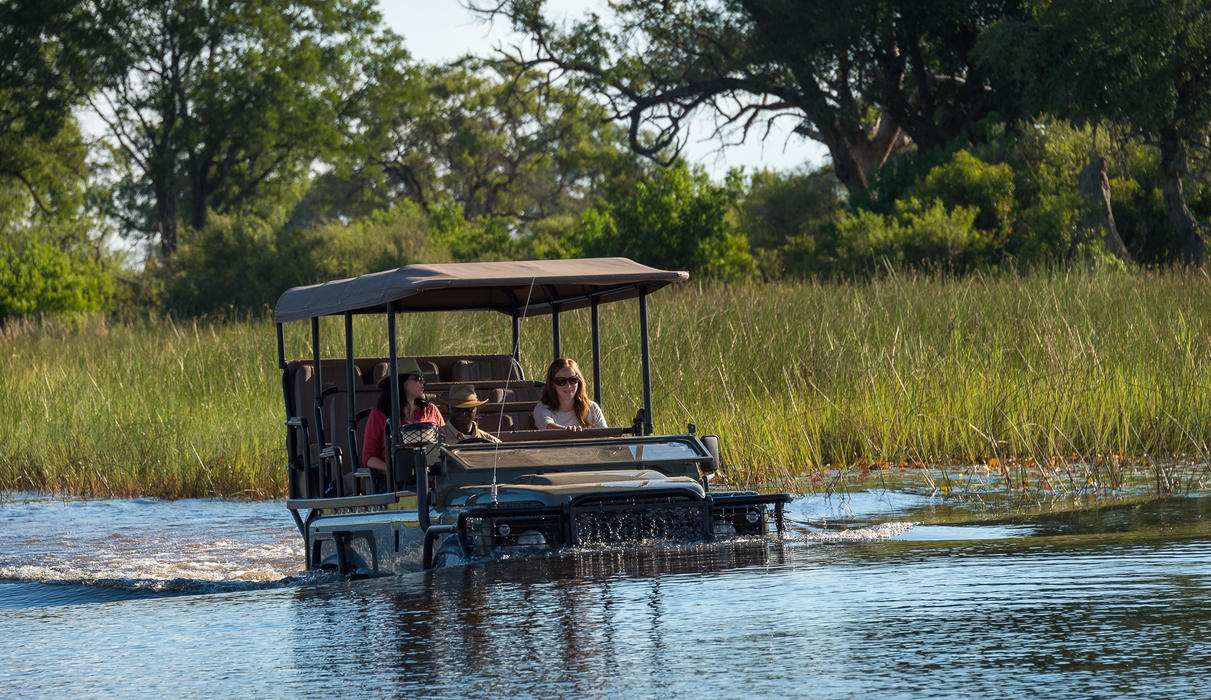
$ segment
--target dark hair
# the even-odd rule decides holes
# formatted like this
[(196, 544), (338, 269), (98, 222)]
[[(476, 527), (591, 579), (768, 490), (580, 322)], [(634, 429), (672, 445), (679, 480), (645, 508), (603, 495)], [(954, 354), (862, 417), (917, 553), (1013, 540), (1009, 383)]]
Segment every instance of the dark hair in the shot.
[[(376, 405), (380, 411), (389, 416), (391, 415), (391, 384), (389, 381), (384, 383), (377, 400)], [(402, 387), (403, 383), (407, 378), (415, 375), (401, 375), (403, 381), (399, 382), (401, 386), (399, 396), (400, 404), (401, 408), (408, 408), (404, 402), (406, 395)]]
[(579, 380), (576, 393), (573, 400), (573, 410), (582, 424), (587, 425), (589, 405), (583, 374), (575, 361), (569, 358), (558, 358), (552, 362), (547, 371), (546, 380), (540, 400), (549, 408), (553, 410), (559, 410), (559, 402), (553, 379), (558, 371), (565, 368), (571, 369)]

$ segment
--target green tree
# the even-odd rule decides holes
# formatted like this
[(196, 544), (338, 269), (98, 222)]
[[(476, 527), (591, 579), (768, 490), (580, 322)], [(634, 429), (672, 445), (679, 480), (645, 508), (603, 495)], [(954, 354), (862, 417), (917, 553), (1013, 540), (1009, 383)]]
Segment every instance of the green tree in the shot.
[(1160, 150), (1159, 166), (1164, 209), (1180, 244), (1181, 258), (1191, 264), (1202, 264), (1205, 246), (1201, 225), (1188, 206), (1186, 192), (1192, 150), (1205, 150), (1211, 117), (1211, 6), (1202, 0), (1149, 0), (1145, 2), (1105, 2), (1101, 0), (1036, 0), (1028, 4), (1032, 14), (1028, 20), (1005, 21), (984, 38), (983, 53), (1013, 70), (1036, 108), (1091, 124), (1103, 120), (1130, 126)]
[(950, 272), (966, 272), (989, 265), (993, 241), (988, 234), (973, 225), (978, 213), (977, 208), (958, 206), (949, 209), (940, 201), (923, 202), (915, 199), (897, 202), (893, 215), (887, 215), (861, 210), (840, 215), (834, 225), (831, 237), (823, 243), (812, 261), (817, 271), (828, 275), (866, 277), (890, 267), (900, 268), (938, 269)]
[(72, 111), (90, 91), (121, 66), (114, 59), (114, 49), (106, 28), (120, 23), (123, 13), (122, 3), (110, 0), (82, 3), (72, 0), (46, 0), (38, 2), (0, 2), (0, 180), (14, 180), (24, 186), (35, 204), (49, 211), (52, 205), (44, 201), (46, 185), (32, 178), (31, 171), (38, 171), (47, 157), (57, 157), (55, 149), (66, 144), (60, 135), (73, 124)]
[(610, 104), (612, 117), (627, 123), (633, 149), (648, 156), (674, 155), (685, 140), (684, 126), (702, 107), (715, 111), (718, 123), (740, 129), (744, 139), (752, 126), (784, 116), (798, 121), (798, 132), (827, 146), (837, 178), (852, 192), (865, 190), (873, 173), (911, 139), (926, 150), (946, 144), (998, 110), (1003, 114), (1015, 110), (1017, 96), (1006, 92), (976, 62), (972, 50), (982, 28), (1018, 10), (1018, 0), (947, 0), (925, 3), (914, 0), (859, 0), (843, 4), (796, 0), (621, 0), (610, 5), (613, 15), (608, 21), (592, 14), (565, 27), (544, 15), (544, 0), (501, 0), (482, 9), (486, 14), (504, 14), (535, 46), (523, 63), (563, 74), (603, 96)]
[(233, 213), (262, 199), (271, 201), (302, 179), (314, 161), (335, 149), (343, 132), (355, 127), (358, 90), (365, 89), (366, 64), (404, 59), (396, 37), (378, 31), (380, 19), (373, 0), (217, 0), (141, 0), (129, 6), (130, 20), (110, 28), (130, 69), (92, 101), (97, 114), (106, 122), (121, 174), (119, 212), (127, 229), (158, 241), (160, 256), (170, 258), (178, 247), (181, 222), (196, 230), (204, 229), (210, 212)]
[(593, 256), (623, 256), (657, 267), (688, 270), (698, 274), (732, 280), (748, 277), (756, 270), (745, 236), (735, 228), (733, 214), (740, 196), (739, 176), (733, 173), (724, 185), (716, 185), (702, 169), (692, 171), (680, 160), (671, 167), (656, 169), (651, 178), (639, 184), (632, 193), (600, 210), (593, 209), (586, 212), (582, 226), (571, 235), (572, 243), (583, 254)]
[(66, 119), (54, 136), (30, 135), (21, 147), (21, 176), (0, 179), (0, 317), (101, 311), (107, 309), (113, 290), (107, 263), (112, 256), (103, 244), (106, 227), (96, 215), (88, 185), (87, 148), (74, 120)]
[(386, 66), (363, 94), (367, 119), (345, 150), (345, 163), (319, 180), (310, 204), (319, 217), (358, 216), (408, 200), (436, 213), (448, 225), (448, 205), (454, 205), (467, 222), (494, 220), (518, 233), (532, 232), (552, 219), (575, 220), (583, 210), (615, 192), (631, 187), (641, 174), (638, 159), (627, 149), (621, 129), (607, 122), (602, 107), (566, 88), (541, 85), (538, 75), (518, 71), (512, 65), (467, 59), (448, 66)]
[(406, 202), (394, 210), (377, 212), (349, 222), (330, 221), (295, 232), (282, 227), (279, 218), (263, 218), (254, 214), (212, 215), (204, 228), (184, 242), (176, 255), (165, 263), (163, 306), (176, 313), (189, 315), (233, 311), (261, 311), (290, 286), (313, 284), (336, 278), (350, 277), (417, 262), (438, 262), (450, 259), (450, 252), (433, 243), (425, 214), (416, 205)]
[(959, 150), (949, 161), (930, 170), (922, 180), (909, 190), (908, 197), (926, 201), (937, 200), (950, 209), (961, 205), (973, 209), (976, 214), (972, 224), (993, 239), (1007, 240), (1012, 235), (1012, 216), (1015, 203), (1014, 194), (1014, 171), (1008, 164), (988, 164), (965, 150)]
[(829, 167), (809, 172), (783, 173), (763, 171), (751, 175), (744, 195), (739, 216), (756, 260), (764, 277), (776, 277), (805, 268), (803, 256), (810, 253), (819, 230), (834, 221), (843, 208), (844, 191)]
[(57, 246), (30, 236), (15, 245), (9, 241), (0, 239), (0, 323), (9, 318), (48, 314), (96, 312), (105, 309), (113, 293), (112, 279), (100, 264), (84, 255), (64, 251)]

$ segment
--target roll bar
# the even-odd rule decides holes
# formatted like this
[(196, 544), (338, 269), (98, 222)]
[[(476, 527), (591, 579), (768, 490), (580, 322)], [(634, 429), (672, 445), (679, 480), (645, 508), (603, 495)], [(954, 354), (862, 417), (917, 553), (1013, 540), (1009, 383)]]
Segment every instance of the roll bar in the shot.
[[(287, 424), (293, 428), (303, 427), (303, 440), (308, 443), (313, 435), (320, 448), (322, 474), (313, 474), (309, 444), (302, 447), (305, 465), (304, 492), (298, 499), (292, 491), (288, 506), (320, 508), (319, 504), (356, 496), (344, 493), (344, 479), (339, 477), (330, 483), (327, 465), (337, 449), (329, 440), (330, 427), (323, 424), (323, 379), (319, 317), (313, 315), (310, 319), (314, 385), (313, 431), (308, 431), (304, 421), (290, 414), (283, 322), (275, 322), (279, 368), (282, 372), (283, 397), (287, 408)], [(398, 353), (396, 316), (399, 311), (395, 302), (389, 299), (385, 304), (388, 340), (389, 383), (391, 395), (391, 444), (396, 447), (388, 451), (388, 487), (391, 495), (400, 491), (398, 460), (405, 451), (401, 448), (401, 426), (399, 402)], [(646, 286), (637, 285), (639, 313), (643, 394), (643, 406), (635, 427), (638, 434), (651, 435), (653, 430), (647, 297), (650, 291)], [(594, 384), (594, 400), (601, 404), (599, 297), (590, 298), (592, 347), (592, 369)], [(414, 463), (419, 521), (422, 529), (428, 530), (431, 524), (428, 515), (428, 470), (423, 459)], [(353, 312), (345, 311), (344, 316), (344, 336), (347, 384), (352, 387), (355, 382)], [(356, 405), (353, 392), (348, 392), (348, 421), (349, 443), (355, 454), (350, 456), (354, 463), (361, 464), (356, 431)], [(559, 358), (561, 350), (560, 305), (554, 303), (549, 306), (552, 319), (552, 355)], [(511, 315), (514, 359), (520, 360), (520, 312)]]

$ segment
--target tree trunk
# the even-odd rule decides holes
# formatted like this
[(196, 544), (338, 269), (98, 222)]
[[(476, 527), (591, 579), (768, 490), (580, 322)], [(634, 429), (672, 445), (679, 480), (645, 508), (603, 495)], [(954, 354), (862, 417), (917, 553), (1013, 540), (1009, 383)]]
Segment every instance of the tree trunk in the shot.
[(1133, 261), (1117, 230), (1112, 209), (1110, 188), (1105, 158), (1099, 155), (1091, 155), (1090, 163), (1079, 173), (1078, 184), (1080, 192), (1094, 199), (1096, 206), (1096, 210), (1088, 214), (1082, 223), (1082, 228), (1089, 230), (1101, 230), (1106, 251), (1128, 264)]
[(199, 165), (195, 156), (190, 158), (190, 172), (191, 193), (189, 210), (190, 226), (194, 231), (200, 231), (206, 226), (208, 211), (208, 196), (207, 179), (204, 165)]
[(908, 144), (909, 139), (905, 131), (894, 123), (887, 115), (882, 115), (875, 126), (873, 137), (868, 135), (859, 127), (848, 128), (836, 119), (826, 128), (821, 128), (817, 140), (828, 148), (833, 164), (835, 175), (851, 195), (865, 192), (869, 188), (871, 178), (887, 161), (894, 153)]
[(162, 200), (157, 203), (157, 211), (160, 242), (160, 255), (163, 260), (171, 258), (177, 249), (178, 241), (175, 207), (170, 199), (166, 202)]
[(1180, 242), (1182, 259), (1186, 265), (1201, 266), (1203, 261), (1205, 242), (1199, 223), (1188, 208), (1184, 197), (1183, 178), (1188, 171), (1186, 146), (1177, 131), (1171, 129), (1162, 132), (1160, 145), (1161, 155), (1160, 165), (1163, 199), (1163, 205), (1172, 227)]
[(174, 175), (171, 169), (171, 159), (163, 153), (164, 149), (159, 149), (149, 173), (153, 188), (155, 203), (156, 228), (160, 241), (160, 256), (162, 260), (167, 260), (173, 256), (178, 246), (177, 195), (176, 188), (172, 186)]

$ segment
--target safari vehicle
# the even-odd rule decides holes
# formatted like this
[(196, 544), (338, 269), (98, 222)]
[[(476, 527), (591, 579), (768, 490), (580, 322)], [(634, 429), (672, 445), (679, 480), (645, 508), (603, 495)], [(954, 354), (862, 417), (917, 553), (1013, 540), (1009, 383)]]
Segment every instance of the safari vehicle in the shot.
[[(465, 562), (507, 554), (665, 539), (704, 541), (726, 536), (762, 536), (783, 531), (783, 507), (789, 495), (711, 491), (710, 481), (720, 464), (718, 437), (697, 435), (692, 423), (682, 435), (653, 435), (647, 301), (653, 291), (688, 278), (687, 273), (654, 269), (622, 258), (418, 265), (288, 290), (279, 297), (274, 314), (286, 418), (289, 493), (287, 505), (305, 541), (306, 566), (373, 575)], [(598, 306), (637, 298), (643, 396), (638, 406), (603, 405), (608, 415), (635, 415), (625, 427), (588, 429), (578, 432), (533, 429), (532, 413), (543, 383), (526, 379), (519, 358), (521, 322), (531, 316), (551, 316), (552, 358), (561, 356), (560, 314), (588, 307), (591, 313), (593, 398), (602, 405)], [(512, 321), (511, 353), (428, 356), (400, 352), (395, 325), (400, 314), (453, 312), (494, 310)], [(425, 391), (440, 398), (454, 384), (469, 383), (491, 400), (480, 409), (479, 426), (503, 441), (444, 444), (432, 423), (400, 424), (399, 358), (412, 358), (434, 378)], [(389, 386), (392, 410), (387, 426), (387, 475), (378, 485), (363, 464), (359, 448), (367, 416), (378, 398), (381, 380)], [(364, 314), (385, 315), (388, 357), (354, 357), (353, 317)], [(321, 358), (321, 317), (343, 316), (345, 358)], [(284, 324), (309, 320), (311, 358), (287, 361)]]

